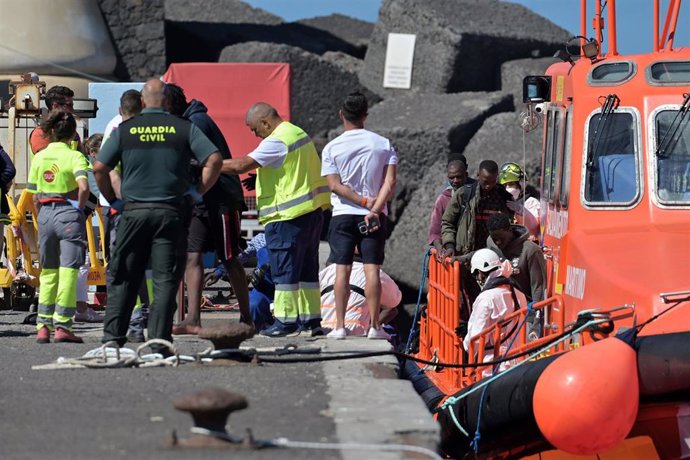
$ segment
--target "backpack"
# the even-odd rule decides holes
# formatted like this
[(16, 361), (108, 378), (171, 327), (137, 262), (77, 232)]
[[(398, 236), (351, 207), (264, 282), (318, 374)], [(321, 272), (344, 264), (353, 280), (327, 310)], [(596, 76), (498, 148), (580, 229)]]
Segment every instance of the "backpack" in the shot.
[[(473, 183), (464, 185), (462, 191), (462, 196), (460, 202), (460, 216), (463, 215), (465, 210), (471, 199), (475, 196), (478, 186), (478, 182), (473, 182)], [(512, 201), (513, 199), (512, 195), (505, 190), (502, 185), (497, 185), (498, 190), (505, 202)], [(508, 214), (512, 217), (514, 213), (508, 209)]]
[(472, 182), (474, 183), (464, 185), (462, 191), (462, 196), (460, 202), (460, 216), (462, 216), (467, 206), (471, 199), (475, 196), (477, 187), (477, 182)]

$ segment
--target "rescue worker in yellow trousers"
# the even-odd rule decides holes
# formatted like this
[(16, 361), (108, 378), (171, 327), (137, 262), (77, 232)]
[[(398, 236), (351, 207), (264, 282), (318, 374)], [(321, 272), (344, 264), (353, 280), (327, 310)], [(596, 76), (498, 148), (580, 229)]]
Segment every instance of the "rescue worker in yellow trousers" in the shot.
[(321, 163), (313, 142), (302, 129), (282, 119), (275, 108), (265, 103), (256, 103), (247, 112), (246, 125), (258, 137), (263, 139), (257, 148), (246, 157), (223, 160), (222, 173), (241, 174), (257, 168), (257, 203), (260, 223), (264, 225), (271, 272), (275, 284), (274, 313), (276, 320), (272, 326), (262, 331), (263, 336), (280, 337), (296, 331), (300, 328), (311, 331), (312, 335), (323, 334), (320, 325), (320, 305), (318, 248), (323, 219), (323, 209), (330, 207), (330, 190), (325, 179), (321, 177)]
[(76, 120), (70, 112), (56, 110), (50, 113), (41, 125), (42, 131), (50, 134), (52, 142), (33, 157), (27, 183), (27, 190), (33, 193), (38, 212), (39, 247), (41, 267), (39, 300), (37, 322), (37, 343), (50, 343), (51, 331), (55, 330), (55, 342), (84, 342), (72, 332), (72, 323), (76, 308), (77, 279), (79, 267), (84, 264), (85, 250), (85, 224), (84, 209), (89, 193), (87, 178), (88, 160), (78, 151), (72, 150), (69, 145), (76, 133)]

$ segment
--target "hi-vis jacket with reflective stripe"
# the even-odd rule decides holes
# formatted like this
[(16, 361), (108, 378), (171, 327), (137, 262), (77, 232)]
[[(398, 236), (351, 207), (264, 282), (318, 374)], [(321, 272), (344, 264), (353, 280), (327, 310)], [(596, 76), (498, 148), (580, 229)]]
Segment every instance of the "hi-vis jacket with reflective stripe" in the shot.
[(257, 200), (259, 212), (259, 222), (264, 225), (273, 222), (290, 220), (320, 208), (324, 209), (330, 206), (330, 190), (325, 179), (321, 175), (320, 159), (313, 143), (307, 134), (300, 128), (288, 122), (282, 122), (269, 137), (279, 140), (287, 146), (288, 153), (283, 164), (279, 167), (273, 167), (267, 166), (259, 168), (257, 172)]

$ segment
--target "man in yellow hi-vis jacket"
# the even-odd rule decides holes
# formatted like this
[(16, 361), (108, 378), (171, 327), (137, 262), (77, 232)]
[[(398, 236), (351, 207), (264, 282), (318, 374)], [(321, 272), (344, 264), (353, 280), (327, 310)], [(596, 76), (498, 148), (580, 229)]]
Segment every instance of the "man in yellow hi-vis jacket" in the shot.
[(296, 331), (300, 325), (314, 334), (322, 333), (320, 326), (320, 306), (318, 248), (323, 219), (323, 210), (330, 206), (330, 189), (320, 173), (321, 165), (319, 156), (311, 139), (302, 129), (282, 119), (275, 108), (265, 103), (256, 103), (247, 111), (246, 124), (255, 135), (263, 139), (257, 148), (246, 157), (224, 160), (222, 173), (241, 174), (257, 168), (257, 203), (260, 223), (264, 224), (270, 267), (275, 287), (274, 312), (276, 320), (272, 326), (260, 333), (270, 337), (280, 337)]

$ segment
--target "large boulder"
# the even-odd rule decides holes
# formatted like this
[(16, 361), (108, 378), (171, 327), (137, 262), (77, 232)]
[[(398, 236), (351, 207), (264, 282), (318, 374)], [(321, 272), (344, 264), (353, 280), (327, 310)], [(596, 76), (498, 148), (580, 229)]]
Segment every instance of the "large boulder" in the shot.
[(359, 73), (363, 69), (364, 65), (363, 60), (342, 52), (330, 51), (323, 54), (322, 57), (323, 59), (336, 65), (350, 72)]
[(317, 55), (292, 46), (259, 42), (247, 42), (225, 48), (221, 54), (219, 62), (283, 62), (291, 64), (291, 120), (313, 136), (321, 135), (339, 125), (338, 110), (346, 96), (351, 92), (359, 90), (366, 94), (372, 104), (381, 99), (369, 91), (359, 83), (356, 72), (350, 71)]
[(496, 113), (513, 110), (510, 96), (500, 92), (486, 93), (437, 94), (409, 93), (398, 97), (387, 99), (370, 109), (366, 127), (390, 139), (395, 147), (399, 157), (398, 182), (392, 206), (392, 218), (394, 222), (402, 213), (430, 167), (440, 160), (447, 161), (449, 152), (462, 152), (474, 134), (479, 129), (486, 118)]
[[(254, 8), (240, 0), (165, 0), (165, 21), (167, 44), (167, 58), (169, 62), (216, 62), (223, 48), (239, 43), (255, 41), (291, 45), (320, 55), (329, 51), (339, 51), (363, 58), (361, 44), (352, 43), (344, 38), (345, 34), (336, 34), (324, 27), (314, 27), (305, 23), (286, 23), (282, 19), (259, 8)], [(360, 29), (362, 25), (357, 24), (356, 30)], [(352, 25), (350, 20), (347, 24)]]
[[(424, 175), (417, 188), (411, 195), (408, 205), (396, 224), (391, 235), (386, 244), (385, 259), (383, 268), (400, 286), (408, 298), (419, 286), (424, 254), (428, 247), (427, 239), (431, 212), (436, 199), (443, 189), (446, 178), (446, 169), (447, 159), (445, 157), (436, 159), (430, 167), (425, 168)], [(413, 301), (410, 297), (407, 301)]]
[(530, 58), (511, 61), (506, 62), (501, 65), (501, 91), (512, 94), (517, 113), (525, 110), (525, 105), (522, 100), (523, 86), (523, 80), (526, 76), (535, 75), (544, 75), (547, 68), (551, 65), (559, 61), (554, 58), (547, 57), (545, 58)]
[(311, 18), (298, 21), (298, 23), (304, 25), (327, 32), (351, 44), (356, 50), (355, 56), (359, 58), (364, 57), (369, 40), (374, 28), (374, 24), (370, 22), (364, 21), (340, 14), (333, 14), (331, 15)]
[(529, 182), (538, 187), (541, 168), (542, 136), (541, 127), (525, 133), (521, 127), (520, 116), (516, 113), (499, 113), (488, 118), (472, 138), (464, 152), (468, 162), (470, 175), (476, 174), (479, 163), (486, 159), (494, 160), (500, 165), (505, 162), (515, 162), (526, 167)]
[[(165, 73), (166, 63), (166, 41), (163, 0), (151, 0), (144, 3), (140, 0), (98, 0), (99, 7), (108, 26), (115, 47), (117, 62), (114, 74), (123, 81), (141, 81)], [(69, 43), (54, 35), (52, 43), (59, 43), (58, 48), (69, 49), (72, 54), (72, 59), (78, 58), (74, 53)], [(67, 14), (68, 9), (62, 9), (63, 14)], [(77, 18), (81, 15), (72, 12)], [(58, 3), (52, 1), (50, 5)], [(44, 14), (50, 14), (44, 10)]]
[(373, 91), (385, 96), (406, 90), (382, 88), (388, 33), (416, 34), (416, 40), (412, 76), (412, 88), (424, 92), (492, 91), (500, 88), (500, 64), (506, 61), (538, 55), (552, 55), (556, 49), (562, 47), (571, 34), (523, 6), (494, 0), (385, 0), (380, 10), (379, 17), (371, 37), (365, 60), (365, 69), (361, 76), (362, 82)]
[(283, 22), (282, 18), (259, 8), (255, 8), (240, 0), (165, 0), (165, 21), (213, 23), (276, 25)]

